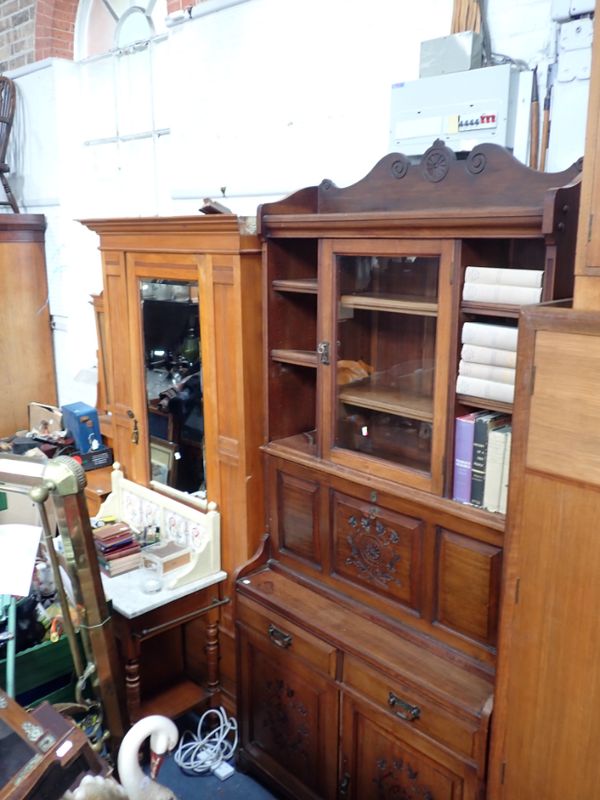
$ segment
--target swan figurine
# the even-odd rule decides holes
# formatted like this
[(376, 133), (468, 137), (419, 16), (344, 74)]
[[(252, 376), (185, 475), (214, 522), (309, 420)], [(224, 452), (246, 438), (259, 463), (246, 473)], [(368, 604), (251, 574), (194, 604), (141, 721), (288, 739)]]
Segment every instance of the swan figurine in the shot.
[[(178, 729), (171, 719), (159, 715), (151, 715), (140, 720), (132, 726), (123, 739), (119, 749), (117, 761), (120, 784), (113, 779), (100, 776), (85, 776), (75, 791), (64, 794), (63, 800), (178, 800), (173, 792), (155, 781), (157, 775), (166, 753), (174, 749), (179, 737)], [(150, 775), (144, 774), (139, 764), (138, 756), (140, 747), (149, 736), (151, 754)]]

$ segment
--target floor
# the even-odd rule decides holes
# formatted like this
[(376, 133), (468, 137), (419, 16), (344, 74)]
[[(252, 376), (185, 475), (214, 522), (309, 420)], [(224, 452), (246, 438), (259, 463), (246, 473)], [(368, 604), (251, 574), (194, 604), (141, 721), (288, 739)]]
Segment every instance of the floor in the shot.
[(222, 800), (272, 800), (276, 797), (252, 778), (237, 771), (230, 777), (222, 781), (213, 775), (202, 774), (186, 777), (171, 757), (164, 761), (159, 774), (159, 782), (168, 787), (174, 792), (179, 800), (199, 800), (203, 798), (218, 798)]
[[(277, 795), (273, 794), (252, 777), (237, 770), (231, 775), (222, 781), (210, 772), (206, 773), (194, 774), (185, 773), (177, 764), (172, 754), (166, 758), (162, 764), (158, 778), (158, 782), (166, 786), (174, 792), (178, 800), (201, 800), (201, 798), (217, 798), (221, 800), (277, 800)], [(199, 736), (202, 731), (198, 729), (199, 719), (195, 714), (189, 714), (176, 720), (180, 733), (195, 734)], [(235, 755), (229, 763), (235, 767)]]

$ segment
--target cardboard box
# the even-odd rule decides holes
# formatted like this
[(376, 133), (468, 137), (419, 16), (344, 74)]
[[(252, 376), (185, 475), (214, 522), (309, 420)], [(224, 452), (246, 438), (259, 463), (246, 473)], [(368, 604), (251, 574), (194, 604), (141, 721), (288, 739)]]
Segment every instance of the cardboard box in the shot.
[(87, 453), (91, 450), (96, 450), (101, 445), (102, 441), (97, 410), (93, 407), (83, 402), (79, 402), (62, 406), (64, 424), (69, 433), (73, 438), (75, 443), (76, 449), (83, 454)]
[(420, 67), (419, 74), (420, 78), (435, 76), (474, 69), (481, 67), (483, 62), (483, 40), (481, 34), (471, 31), (466, 31), (431, 40), (422, 41), (420, 51)]

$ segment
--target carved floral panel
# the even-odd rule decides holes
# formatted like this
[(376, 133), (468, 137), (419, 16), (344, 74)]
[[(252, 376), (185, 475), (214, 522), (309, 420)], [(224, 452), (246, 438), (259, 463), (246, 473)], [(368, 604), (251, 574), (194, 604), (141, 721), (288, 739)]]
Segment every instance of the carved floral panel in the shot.
[(355, 583), (400, 602), (418, 611), (420, 603), (419, 591), (424, 525), (423, 521), (382, 508), (375, 503), (367, 503), (336, 493), (334, 497), (334, 562), (336, 574)]

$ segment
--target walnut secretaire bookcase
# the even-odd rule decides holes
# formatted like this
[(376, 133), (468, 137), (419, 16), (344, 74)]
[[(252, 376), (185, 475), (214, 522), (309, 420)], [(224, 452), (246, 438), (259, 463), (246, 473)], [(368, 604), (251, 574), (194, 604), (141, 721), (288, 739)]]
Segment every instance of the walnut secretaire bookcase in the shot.
[(289, 798), (369, 798), (395, 796), (450, 800), (479, 800), (485, 791), (490, 714), (492, 710), (505, 517), (452, 499), (455, 417), (486, 408), (510, 414), (513, 405), (455, 392), (463, 324), (472, 320), (516, 327), (520, 307), (462, 300), (466, 266), (543, 270), (543, 301), (572, 295), (579, 167), (552, 175), (531, 171), (498, 146), (487, 144), (459, 157), (437, 141), (419, 161), (390, 153), (359, 183), (342, 189), (327, 181), (259, 209), (264, 268), (267, 537), (260, 553), (238, 574), (236, 598), (239, 656), (239, 710), (243, 761)]

